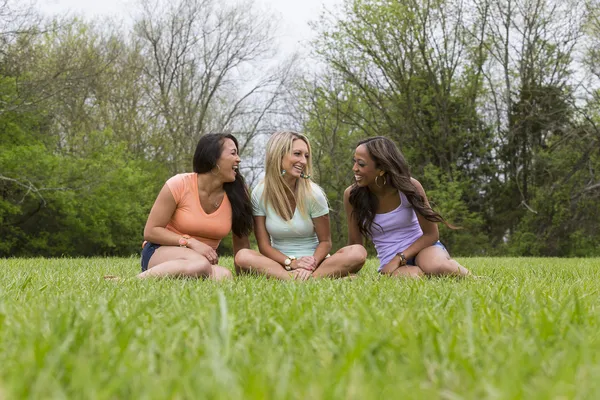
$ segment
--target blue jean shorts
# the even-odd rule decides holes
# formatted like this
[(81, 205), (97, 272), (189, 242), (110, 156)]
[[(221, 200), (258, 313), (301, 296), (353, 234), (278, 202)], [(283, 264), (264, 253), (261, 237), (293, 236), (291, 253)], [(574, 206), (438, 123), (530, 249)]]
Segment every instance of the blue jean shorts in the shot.
[(150, 260), (154, 253), (157, 248), (161, 247), (161, 245), (149, 242), (146, 242), (146, 243), (143, 248), (141, 255), (141, 268), (142, 272), (146, 271), (148, 269), (148, 265)]
[[(438, 241), (433, 244), (432, 246), (439, 247), (441, 248), (449, 254), (445, 246), (438, 240)], [(415, 266), (416, 258), (416, 256), (407, 260), (407, 265)]]

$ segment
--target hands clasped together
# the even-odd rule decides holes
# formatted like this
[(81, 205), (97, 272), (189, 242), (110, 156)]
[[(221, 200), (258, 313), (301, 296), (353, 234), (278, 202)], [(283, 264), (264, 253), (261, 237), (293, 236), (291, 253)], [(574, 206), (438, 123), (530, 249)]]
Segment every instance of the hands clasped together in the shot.
[(294, 279), (303, 281), (307, 280), (311, 278), (313, 273), (318, 266), (315, 257), (311, 256), (304, 256), (292, 261), (291, 265), (292, 271), (292, 275)]

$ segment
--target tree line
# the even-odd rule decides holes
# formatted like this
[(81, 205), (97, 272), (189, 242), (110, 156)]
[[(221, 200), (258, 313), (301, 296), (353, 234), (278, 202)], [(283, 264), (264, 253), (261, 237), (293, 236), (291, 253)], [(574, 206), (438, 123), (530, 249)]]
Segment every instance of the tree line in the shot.
[[(338, 11), (325, 11), (313, 25), (316, 35), (311, 47), (311, 69), (297, 56), (282, 57), (276, 45), (277, 27), (272, 16), (250, 3), (223, 4), (214, 0), (141, 1), (129, 28), (101, 21), (88, 21), (77, 18), (46, 18), (13, 0), (1, 0), (0, 9), (0, 256), (62, 256), (129, 255), (139, 251), (144, 222), (156, 195), (169, 175), (190, 170), (192, 153), (199, 136), (209, 132), (231, 132), (240, 140), (244, 174), (251, 185), (260, 178), (265, 137), (276, 130), (294, 128), (310, 136), (317, 180), (330, 199), (332, 237), (337, 248), (346, 242), (346, 230), (341, 193), (352, 181), (351, 160), (355, 142), (367, 136), (384, 135), (394, 139), (409, 160), (413, 176), (421, 181), (436, 209), (461, 230), (441, 229), (442, 238), (454, 255), (506, 255), (573, 256), (600, 255), (600, 210), (599, 147), (600, 7), (597, 1), (569, 0), (430, 0), (384, 1), (346, 0)], [(223, 253), (230, 251), (230, 242), (223, 242)]]

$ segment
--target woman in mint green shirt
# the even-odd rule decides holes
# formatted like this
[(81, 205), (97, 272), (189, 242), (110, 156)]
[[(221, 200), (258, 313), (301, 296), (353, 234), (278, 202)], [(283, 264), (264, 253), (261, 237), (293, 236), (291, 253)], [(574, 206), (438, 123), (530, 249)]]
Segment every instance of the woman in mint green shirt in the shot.
[(294, 279), (305, 280), (315, 277), (342, 277), (359, 271), (365, 263), (367, 253), (363, 246), (359, 245), (346, 246), (330, 256), (331, 244), (328, 203), (323, 190), (309, 178), (312, 172), (310, 143), (304, 135), (294, 132), (277, 132), (271, 136), (267, 144), (265, 170), (265, 179), (253, 190), (252, 197), (255, 234), (260, 252), (247, 249), (240, 250), (235, 257), (236, 269), (240, 272), (253, 272), (281, 279)]

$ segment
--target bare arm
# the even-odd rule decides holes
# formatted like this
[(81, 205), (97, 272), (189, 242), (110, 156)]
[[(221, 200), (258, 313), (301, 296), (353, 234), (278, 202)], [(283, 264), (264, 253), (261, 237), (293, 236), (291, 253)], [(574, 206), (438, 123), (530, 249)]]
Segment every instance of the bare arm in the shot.
[[(439, 231), (437, 223), (428, 220), (418, 213), (416, 213), (420, 226), (424, 234), (418, 239), (403, 252), (407, 258), (411, 258), (417, 255), (423, 249), (432, 245), (439, 240)], [(415, 179), (411, 177), (411, 180), (423, 198), (426, 205), (430, 207), (426, 194), (421, 184)]]
[(314, 252), (313, 256), (315, 260), (317, 267), (324, 260), (327, 255), (331, 251), (332, 245), (331, 239), (330, 228), (329, 213), (320, 217), (314, 218), (312, 219), (315, 229), (315, 230), (319, 243), (317, 247)]
[(344, 191), (344, 206), (346, 214), (347, 219), (348, 233), (348, 245), (352, 245), (357, 244), (363, 245), (363, 238), (360, 232), (358, 224), (353, 216), (352, 217), (353, 208), (349, 201), (351, 186)]
[[(233, 249), (234, 255), (234, 259), (235, 261), (235, 256), (239, 250), (244, 249), (250, 248), (250, 246), (249, 239), (247, 235), (241, 237), (236, 235), (232, 233)], [(237, 266), (234, 261), (234, 266), (237, 273), (239, 274), (240, 270), (238, 266)]]
[(250, 244), (248, 235), (242, 236), (238, 236), (232, 233), (232, 237), (233, 245), (234, 256), (236, 255), (239, 250), (244, 249), (250, 248)]
[(151, 210), (144, 229), (144, 240), (161, 245), (179, 246), (179, 240), (181, 236), (166, 229), (167, 225), (171, 219), (176, 209), (176, 202), (168, 186), (165, 184), (159, 193)]

